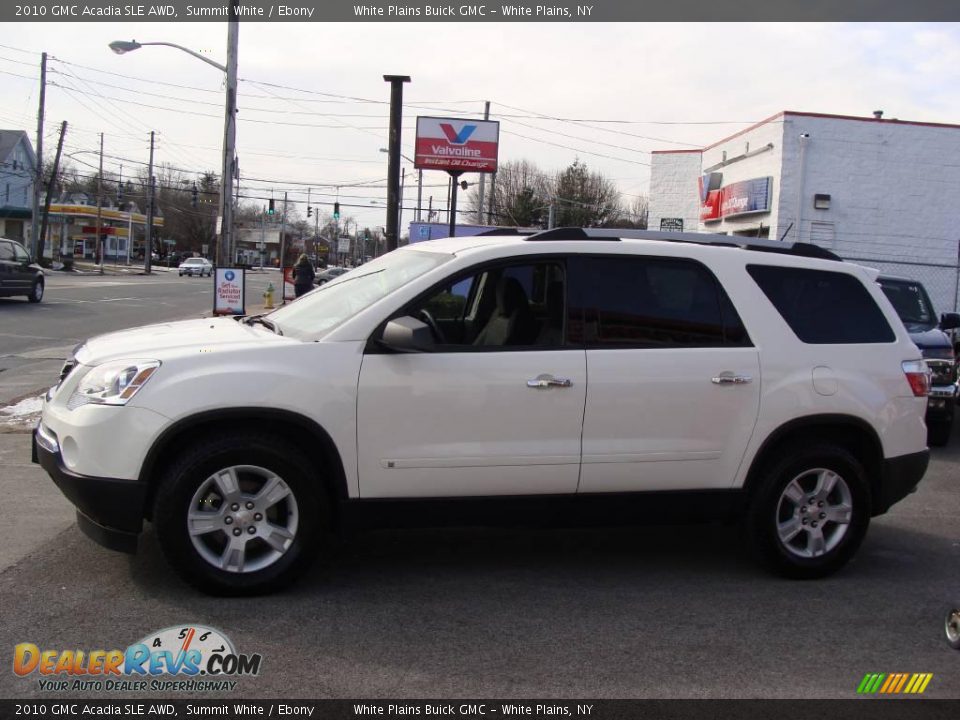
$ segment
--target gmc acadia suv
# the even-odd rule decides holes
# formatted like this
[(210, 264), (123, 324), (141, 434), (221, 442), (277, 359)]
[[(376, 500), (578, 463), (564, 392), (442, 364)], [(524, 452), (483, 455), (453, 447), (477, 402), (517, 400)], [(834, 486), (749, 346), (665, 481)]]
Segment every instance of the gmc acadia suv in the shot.
[(365, 264), (271, 314), (159, 324), (92, 338), (75, 350), (46, 399), (34, 440), (35, 457), (76, 507), (83, 532), (110, 548), (133, 551), (144, 520), (152, 521), (168, 561), (187, 581), (212, 594), (269, 592), (289, 582), (328, 548), (332, 529), (362, 525), (633, 522), (653, 517), (740, 519), (760, 559), (777, 573), (808, 579), (840, 569), (858, 549), (870, 522), (914, 489), (928, 465), (925, 418), (929, 370), (870, 270), (838, 260), (818, 247), (695, 234), (557, 229), (532, 235), (459, 238), (417, 243)]

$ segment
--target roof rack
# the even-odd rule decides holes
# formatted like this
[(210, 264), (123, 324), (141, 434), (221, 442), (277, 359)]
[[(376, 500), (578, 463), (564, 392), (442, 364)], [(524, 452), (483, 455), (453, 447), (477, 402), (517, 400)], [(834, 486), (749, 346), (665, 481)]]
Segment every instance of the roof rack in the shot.
[(537, 229), (531, 228), (524, 228), (512, 227), (510, 228), (495, 228), (483, 231), (472, 236), (473, 237), (496, 236), (530, 236), (542, 232)]
[(623, 239), (639, 239), (672, 242), (685, 242), (698, 244), (740, 248), (755, 251), (777, 253), (828, 260), (843, 261), (840, 257), (830, 251), (810, 243), (786, 243), (769, 240), (711, 233), (671, 232), (632, 229), (563, 227), (550, 229), (527, 236), (526, 241), (587, 240), (608, 241), (619, 241)]

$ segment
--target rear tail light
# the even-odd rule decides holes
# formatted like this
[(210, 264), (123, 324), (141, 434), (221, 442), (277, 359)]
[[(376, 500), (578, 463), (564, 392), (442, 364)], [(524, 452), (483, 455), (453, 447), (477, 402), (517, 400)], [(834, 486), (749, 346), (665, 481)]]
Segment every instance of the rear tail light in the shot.
[(923, 360), (902, 361), (902, 369), (915, 397), (925, 397), (929, 395), (930, 387), (930, 374), (927, 363)]

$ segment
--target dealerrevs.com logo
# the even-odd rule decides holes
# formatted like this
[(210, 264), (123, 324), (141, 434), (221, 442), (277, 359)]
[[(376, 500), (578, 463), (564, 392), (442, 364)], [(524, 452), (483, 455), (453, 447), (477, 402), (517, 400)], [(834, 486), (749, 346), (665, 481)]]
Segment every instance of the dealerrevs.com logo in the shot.
[(236, 676), (258, 676), (262, 663), (262, 654), (238, 654), (231, 641), (222, 633), (209, 627), (192, 625), (170, 627), (150, 634), (123, 650), (42, 649), (35, 644), (26, 642), (14, 646), (13, 673), (24, 678), (36, 677), (40, 691), (233, 691), (238, 683)]

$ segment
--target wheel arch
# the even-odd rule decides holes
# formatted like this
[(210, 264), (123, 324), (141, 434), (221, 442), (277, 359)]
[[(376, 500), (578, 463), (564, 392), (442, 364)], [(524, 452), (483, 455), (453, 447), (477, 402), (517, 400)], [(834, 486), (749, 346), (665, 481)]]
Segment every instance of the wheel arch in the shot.
[(747, 498), (751, 498), (762, 477), (763, 471), (780, 450), (788, 446), (819, 441), (841, 446), (853, 454), (864, 467), (872, 501), (872, 512), (876, 513), (878, 500), (881, 496), (881, 488), (884, 455), (880, 439), (876, 432), (866, 421), (854, 416), (839, 414), (821, 414), (796, 418), (781, 425), (768, 436), (753, 458), (743, 486)]
[(139, 478), (148, 488), (144, 515), (151, 517), (160, 475), (166, 461), (182, 445), (193, 441), (205, 434), (231, 432), (249, 428), (261, 432), (273, 432), (290, 440), (325, 472), (318, 472), (316, 478), (322, 483), (332, 504), (337, 504), (349, 497), (346, 476), (339, 450), (328, 432), (313, 420), (293, 411), (256, 407), (237, 407), (202, 412), (179, 420), (165, 430), (155, 441), (148, 452), (141, 467)]

